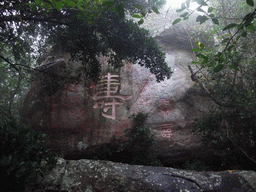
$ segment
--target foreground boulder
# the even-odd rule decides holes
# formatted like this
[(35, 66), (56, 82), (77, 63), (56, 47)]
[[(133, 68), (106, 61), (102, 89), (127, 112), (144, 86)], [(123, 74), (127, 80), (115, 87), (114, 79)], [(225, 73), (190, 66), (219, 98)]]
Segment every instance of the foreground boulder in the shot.
[(160, 191), (164, 192), (179, 191), (203, 191), (238, 192), (251, 192), (256, 191), (256, 172), (252, 171), (240, 171), (232, 170), (217, 172), (201, 172), (162, 167), (156, 167), (133, 165), (124, 164), (107, 161), (79, 160), (71, 160), (69, 161), (59, 158), (56, 167), (49, 173), (43, 177), (39, 177), (27, 188), (26, 192), (59, 191), (65, 192), (66, 191), (106, 192), (111, 191), (117, 192), (124, 191), (146, 191)]

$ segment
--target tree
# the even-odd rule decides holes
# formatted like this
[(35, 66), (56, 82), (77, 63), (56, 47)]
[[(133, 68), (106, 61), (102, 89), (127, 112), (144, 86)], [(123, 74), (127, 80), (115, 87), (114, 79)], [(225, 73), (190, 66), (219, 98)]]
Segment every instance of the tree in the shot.
[(2, 63), (0, 63), (0, 94), (1, 95), (0, 100), (0, 126), (4, 122), (9, 119), (19, 119), (21, 110), (23, 105), (22, 106), (22, 102), (27, 91), (29, 85), (29, 80), (23, 76), (18, 75), (17, 71), (11, 68), (11, 69), (7, 66)]
[[(200, 131), (204, 133), (207, 143), (214, 144), (217, 149), (226, 151), (224, 157), (238, 153), (237, 159), (241, 152), (253, 162), (256, 163), (255, 153), (256, 149), (255, 143), (256, 139), (256, 129), (255, 112), (256, 108), (255, 53), (255, 24), (256, 10), (254, 6), (254, 1), (250, 0), (242, 1), (243, 0), (235, 1), (207, 1), (195, 0), (199, 5), (196, 10), (201, 13), (196, 19), (200, 24), (208, 21), (212, 21), (212, 27), (204, 30), (211, 34), (215, 41), (214, 47), (205, 47), (199, 40), (196, 44), (196, 48), (191, 49), (195, 52), (195, 59), (189, 67), (192, 79), (200, 85), (208, 95), (218, 106), (217, 110), (208, 114), (204, 121), (196, 124), (196, 128)], [(177, 12), (187, 11), (172, 23), (175, 24), (179, 22), (183, 19), (187, 19), (193, 11), (188, 10), (190, 1), (186, 1)]]
[[(1, 91), (5, 96), (1, 96), (1, 101), (7, 98), (6, 94), (10, 92), (9, 105), (5, 105), (1, 103), (1, 116), (10, 118), (11, 109), (9, 110), (18, 99), (18, 93), (22, 93), (22, 85), (28, 85), (28, 80), (32, 71), (46, 72), (35, 68), (37, 55), (42, 55), (49, 45), (56, 45), (56, 42), (62, 46), (64, 50), (70, 53), (73, 59), (77, 59), (81, 60), (84, 66), (84, 75), (97, 82), (100, 71), (100, 66), (96, 58), (100, 55), (105, 55), (109, 57), (109, 63), (116, 67), (121, 67), (124, 60), (128, 60), (146, 67), (156, 76), (157, 82), (171, 77), (171, 71), (164, 60), (164, 54), (154, 40), (147, 31), (137, 25), (143, 23), (143, 18), (149, 13), (153, 11), (158, 13), (158, 8), (165, 2), (162, 0), (154, 0), (150, 1), (138, 0), (129, 1), (127, 0), (66, 0), (6, 0), (1, 2), (0, 19), (0, 65), (3, 75), (0, 82), (4, 85)], [(130, 17), (141, 18), (137, 24), (131, 20)], [(12, 82), (12, 88), (8, 82), (8, 85), (5, 81)], [(12, 89), (12, 93), (6, 89)]]
[[(139, 64), (144, 65), (149, 68), (157, 76), (157, 80), (163, 80), (164, 77), (170, 77), (170, 71), (163, 59), (164, 55), (152, 38), (150, 38), (148, 33), (126, 18), (124, 13), (131, 13), (131, 3), (128, 1), (54, 1), (42, 1), (37, 0), (33, 1), (4, 1), (1, 16), (2, 37), (5, 36), (8, 41), (19, 41), (21, 46), (24, 41), (24, 36), (37, 38), (40, 34), (40, 38), (45, 39), (46, 43), (60, 40), (62, 44), (67, 43), (73, 44), (68, 47), (64, 47), (69, 51), (72, 51), (72, 56), (75, 56), (77, 52), (82, 51), (82, 57), (84, 64), (88, 64), (89, 60), (97, 63), (95, 56), (101, 53), (105, 54), (112, 51), (116, 54), (115, 58), (121, 60), (125, 58), (135, 61), (139, 60)], [(98, 72), (98, 65), (93, 65), (87, 74), (93, 76)], [(144, 8), (138, 4), (142, 1), (134, 1), (134, 7), (142, 10), (141, 17), (145, 16)], [(162, 4), (163, 1), (159, 1), (153, 0), (152, 10), (158, 12), (155, 5)], [(134, 50), (135, 46), (132, 45), (138, 41), (140, 42), (138, 51)], [(15, 56), (18, 57), (25, 54), (19, 51)], [(123, 31), (122, 35), (127, 37), (120, 37), (118, 33)], [(127, 45), (124, 50), (120, 49), (122, 45)], [(14, 63), (8, 63), (15, 69)], [(16, 46), (12, 49), (17, 51)], [(135, 57), (132, 53), (136, 53)]]

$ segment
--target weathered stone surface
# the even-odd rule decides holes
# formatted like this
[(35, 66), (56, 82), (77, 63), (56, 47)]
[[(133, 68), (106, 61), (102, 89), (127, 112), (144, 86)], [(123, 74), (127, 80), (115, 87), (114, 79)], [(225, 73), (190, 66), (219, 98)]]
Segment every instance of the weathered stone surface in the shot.
[(27, 188), (27, 192), (61, 191), (78, 192), (119, 192), (123, 191), (132, 192), (145, 191), (143, 192), (156, 191), (167, 192), (184, 191), (191, 192), (208, 191), (231, 192), (251, 192), (256, 191), (256, 172), (252, 171), (238, 171), (234, 170), (230, 171), (212, 172), (201, 172), (177, 169), (162, 167), (156, 167), (132, 165), (118, 163), (114, 163), (109, 161), (78, 160), (74, 161), (74, 160), (67, 161), (59, 157), (57, 165), (50, 173), (46, 174), (43, 178), (39, 177)]
[[(99, 146), (110, 142), (114, 135), (118, 141), (123, 141), (127, 140), (126, 132), (132, 127), (130, 116), (139, 112), (143, 112), (148, 113), (147, 123), (155, 135), (156, 142), (155, 149), (161, 158), (163, 163), (170, 164), (174, 162), (181, 161), (199, 156), (212, 159), (213, 152), (203, 148), (198, 135), (193, 135), (190, 131), (190, 127), (191, 123), (208, 111), (208, 107), (213, 104), (202, 91), (190, 78), (190, 73), (186, 66), (192, 59), (192, 53), (184, 49), (162, 42), (160, 37), (159, 43), (166, 54), (166, 62), (172, 68), (174, 72), (171, 78), (160, 83), (157, 83), (154, 77), (147, 68), (127, 63), (117, 71), (108, 66), (106, 57), (98, 57), (102, 67), (102, 76), (101, 83), (96, 85), (92, 81), (81, 78), (78, 83), (65, 83), (55, 92), (49, 95), (49, 85), (47, 85), (48, 80), (41, 81), (39, 78), (32, 83), (31, 88), (24, 103), (24, 108), (22, 114), (24, 123), (30, 125), (34, 128), (48, 134), (48, 145), (60, 156), (70, 159), (88, 158), (85, 154), (93, 153)], [(42, 63), (38, 68), (62, 76), (66, 69), (72, 70), (68, 77), (76, 77), (82, 70), (80, 63), (71, 61), (69, 55), (60, 51), (53, 51)], [(109, 84), (109, 91), (102, 92), (102, 90), (108, 90)], [(197, 152), (200, 148), (200, 154)]]

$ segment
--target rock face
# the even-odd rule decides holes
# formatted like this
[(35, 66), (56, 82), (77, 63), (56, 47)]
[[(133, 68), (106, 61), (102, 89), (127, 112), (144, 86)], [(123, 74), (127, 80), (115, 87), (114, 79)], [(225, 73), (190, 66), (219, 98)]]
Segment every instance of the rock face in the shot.
[(132, 165), (115, 163), (108, 161), (77, 160), (75, 161), (71, 160), (69, 161), (59, 158), (57, 165), (50, 173), (46, 174), (43, 178), (39, 177), (28, 186), (26, 192), (32, 192), (60, 191), (65, 192), (69, 191), (76, 192), (111, 192), (109, 191), (115, 192), (126, 191), (133, 192), (144, 191), (142, 192), (157, 191), (165, 192), (184, 191), (194, 192), (205, 191), (232, 192), (252, 192), (256, 191), (256, 172), (252, 171), (234, 171), (236, 170), (217, 172), (200, 172), (162, 167), (156, 167)]
[[(120, 141), (127, 140), (126, 131), (132, 127), (130, 116), (139, 112), (143, 112), (148, 113), (147, 123), (150, 127), (155, 136), (156, 144), (155, 149), (164, 163), (169, 164), (190, 158), (195, 158), (201, 155), (207, 157), (210, 152), (201, 145), (199, 137), (190, 133), (190, 126), (192, 122), (206, 112), (213, 103), (209, 100), (199, 87), (197, 87), (191, 79), (187, 65), (192, 59), (192, 53), (186, 50), (176, 49), (175, 46), (165, 44), (158, 40), (161, 46), (166, 55), (166, 61), (174, 72), (171, 78), (160, 83), (156, 82), (154, 75), (151, 74), (149, 70), (143, 67), (129, 63), (125, 63), (123, 67), (117, 70), (110, 67), (107, 63), (107, 58), (103, 57), (98, 57), (102, 67), (101, 81), (96, 86), (92, 81), (83, 79), (81, 72), (82, 68), (79, 62), (71, 61), (69, 55), (60, 51), (57, 52), (53, 51), (42, 63), (38, 68), (38, 70), (53, 74), (49, 77), (40, 75), (36, 76), (34, 81), (24, 103), (23, 116), (23, 123), (30, 125), (34, 128), (48, 134), (48, 145), (60, 156), (70, 159), (89, 158), (85, 155), (94, 151), (97, 146), (110, 142), (113, 136)], [(65, 81), (68, 79), (76, 79), (76, 81)], [(66, 71), (73, 71), (67, 75)]]

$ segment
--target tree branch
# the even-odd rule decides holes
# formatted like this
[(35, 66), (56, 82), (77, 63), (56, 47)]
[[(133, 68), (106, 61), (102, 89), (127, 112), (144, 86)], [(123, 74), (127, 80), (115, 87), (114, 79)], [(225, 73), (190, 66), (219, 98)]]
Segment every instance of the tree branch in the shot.
[(5, 111), (3, 106), (0, 105), (0, 113), (9, 119), (12, 119), (12, 116)]
[(227, 129), (227, 138), (231, 141), (234, 146), (241, 150), (244, 155), (249, 159), (256, 164), (256, 160), (255, 160), (248, 155), (245, 150), (244, 150), (240, 147), (231, 139), (229, 135), (229, 131), (233, 134), (227, 121), (225, 119), (224, 122), (225, 120), (225, 125)]
[[(59, 24), (64, 25), (68, 25), (72, 23), (70, 22), (64, 22), (60, 20), (53, 19), (50, 17), (42, 18), (30, 17), (26, 16), (22, 16), (22, 21), (35, 21), (46, 22)], [(20, 21), (17, 16), (3, 16), (5, 17), (0, 17), (0, 24), (1, 22), (10, 21), (16, 21), (14, 22)], [(60, 19), (68, 18), (69, 17), (64, 17)]]
[(32, 67), (21, 64), (14, 64), (10, 62), (9, 61), (8, 59), (3, 57), (3, 56), (0, 55), (0, 59), (1, 58), (9, 64), (18, 71), (21, 77), (23, 77), (21, 73), (20, 74), (20, 70), (16, 67), (17, 65), (20, 66), (27, 68), (30, 70), (35, 71), (42, 73), (47, 74), (53, 77), (65, 79), (67, 79), (71, 81), (77, 81), (77, 78), (79, 77), (72, 76), (68, 76), (60, 75), (46, 71), (42, 69), (41, 70), (39, 65), (39, 67), (32, 68)]
[(235, 33), (231, 36), (224, 49), (219, 56), (220, 59), (221, 55), (223, 55), (223, 54), (227, 49), (229, 45), (234, 38), (238, 33), (244, 26), (245, 23), (252, 17), (256, 14), (256, 8), (250, 15), (249, 17), (248, 15), (248, 18), (244, 20), (241, 24), (241, 25)]
[(19, 76), (19, 79), (15, 89), (12, 95), (9, 105), (9, 110), (8, 108), (10, 115), (11, 116), (12, 116), (11, 111), (11, 109), (14, 98), (18, 91), (19, 90), (22, 78), (23, 77)]
[(206, 88), (200, 80), (195, 74), (193, 70), (189, 64), (188, 67), (191, 73), (191, 79), (194, 81), (198, 82), (199, 84), (210, 98), (211, 99), (218, 105), (222, 107), (231, 107), (233, 106), (226, 105), (226, 104), (219, 101), (215, 98), (213, 97), (211, 92)]
[(0, 54), (0, 58), (6, 62), (20, 74), (20, 76), (23, 76), (20, 71), (15, 65), (16, 64), (14, 64), (9, 61), (10, 60), (6, 58), (1, 55)]

